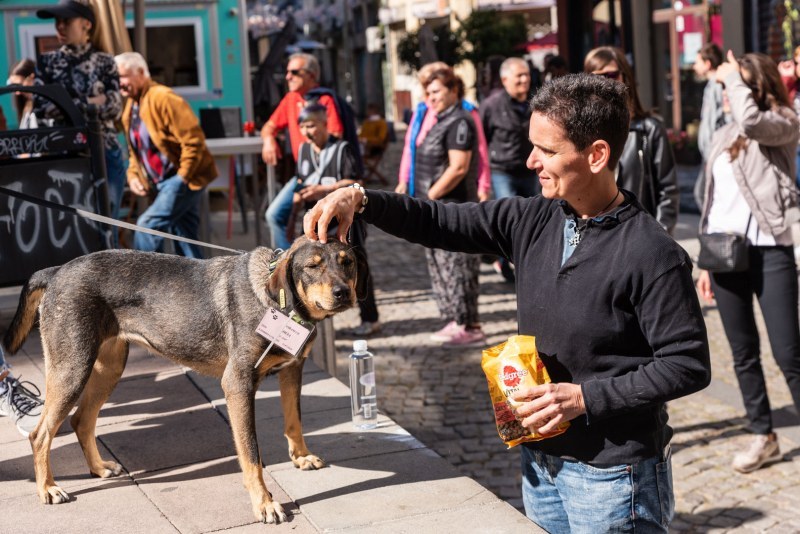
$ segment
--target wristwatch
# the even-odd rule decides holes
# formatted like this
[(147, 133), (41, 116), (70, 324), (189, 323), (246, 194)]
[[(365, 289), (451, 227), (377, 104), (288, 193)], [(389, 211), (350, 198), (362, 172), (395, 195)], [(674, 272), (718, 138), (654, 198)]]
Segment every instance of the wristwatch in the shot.
[(356, 212), (360, 214), (363, 213), (365, 209), (368, 202), (368, 198), (367, 197), (365, 188), (361, 184), (357, 183), (353, 183), (350, 187), (355, 189), (362, 193), (361, 208)]

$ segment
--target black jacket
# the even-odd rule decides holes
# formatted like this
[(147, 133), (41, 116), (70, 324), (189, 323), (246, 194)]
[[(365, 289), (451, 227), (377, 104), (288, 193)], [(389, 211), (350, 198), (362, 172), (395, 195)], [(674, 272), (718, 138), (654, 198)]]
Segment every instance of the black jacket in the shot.
[[(531, 114), (530, 108), (527, 104), (523, 107), (514, 107), (511, 96), (502, 88), (494, 93), (482, 102), (480, 112), (484, 131), (488, 145), (490, 164), (491, 168), (514, 175), (529, 177), (534, 173), (525, 166), (532, 149), (532, 145), (529, 140), (529, 126)], [(520, 113), (520, 108), (525, 111)]]
[(710, 363), (706, 329), (691, 274), (692, 266), (687, 254), (642, 208), (630, 193), (624, 193), (628, 201), (600, 221), (590, 220), (573, 255), (561, 266), (565, 223), (572, 217), (566, 203), (537, 196), (532, 198), (513, 197), (479, 203), (448, 203), (427, 201), (370, 190), (363, 219), (394, 235), (433, 248), (480, 254), (501, 254), (515, 264), (519, 333), (536, 336), (536, 345), (553, 381), (581, 384), (588, 414), (572, 420), (570, 428), (562, 435), (525, 445), (553, 455), (600, 465), (632, 463), (659, 455), (673, 434), (667, 423), (666, 402), (702, 389), (710, 382)]
[(677, 221), (679, 206), (679, 192), (674, 157), (664, 126), (658, 119), (651, 117), (631, 120), (629, 135), (617, 168), (617, 182), (620, 187), (634, 193), (646, 211), (655, 217), (662, 227), (671, 233)]

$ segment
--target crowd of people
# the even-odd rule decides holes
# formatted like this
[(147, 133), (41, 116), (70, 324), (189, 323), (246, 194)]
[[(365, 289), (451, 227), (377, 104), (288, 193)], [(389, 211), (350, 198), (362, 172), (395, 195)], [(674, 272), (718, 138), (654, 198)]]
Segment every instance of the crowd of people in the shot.
[[(353, 131), (353, 117), (334, 92), (320, 86), (320, 64), (313, 54), (290, 55), (285, 74), (288, 91), (260, 129), (263, 163), (274, 166), (285, 157), (295, 170), (264, 213), (276, 250), (291, 247), (299, 217), (309, 239), (343, 239), (364, 250), (368, 223), (425, 247), (432, 292), (442, 320), (430, 339), (454, 349), (486, 346), (478, 308), (480, 256), (488, 257), (517, 292), (519, 333), (533, 335), (553, 383), (519, 391), (516, 414), (522, 424), (546, 435), (566, 420), (572, 424), (563, 435), (522, 445), (522, 492), (527, 516), (550, 532), (589, 532), (628, 528), (665, 533), (674, 512), (666, 402), (702, 389), (710, 380), (709, 348), (699, 298), (717, 301), (754, 440), (732, 460), (732, 468), (745, 474), (781, 458), (761, 364), (753, 296), (759, 300), (773, 354), (800, 409), (800, 326), (797, 273), (791, 227), (797, 220), (800, 149), (800, 65), (795, 61), (778, 64), (763, 54), (726, 55), (711, 42), (700, 49), (693, 69), (705, 80), (698, 141), (703, 160), (695, 194), (702, 208), (699, 233), (739, 233), (747, 239), (749, 264), (740, 271), (701, 270), (695, 282), (692, 261), (672, 238), (679, 212), (676, 164), (664, 122), (641, 103), (632, 66), (622, 50), (603, 45), (585, 55), (581, 74), (568, 74), (563, 58), (549, 57), (544, 84), (534, 83), (529, 62), (512, 56), (499, 65), (500, 84), (480, 104), (466, 100), (466, 86), (453, 67), (439, 61), (423, 66), (416, 75), (423, 95), (409, 120), (394, 192), (365, 190), (361, 157), (381, 153), (390, 133), (377, 105), (371, 104), (360, 133)], [(24, 59), (12, 66), (7, 83), (25, 86), (55, 84), (63, 85), (78, 106), (97, 105), (102, 122), (111, 214), (118, 218), (124, 189), (151, 201), (136, 224), (197, 241), (201, 192), (218, 174), (197, 117), (183, 97), (152, 79), (145, 58), (131, 51), (114, 57), (90, 44), (97, 22), (88, 0), (63, 0), (37, 15), (54, 20), (60, 47), (34, 60)], [(0, 350), (0, 415), (11, 416), (24, 436), (34, 429), (42, 403), (39, 390), (13, 376)], [(15, 97), (18, 129), (63, 123), (60, 110), (44, 99), (21, 91)], [(351, 333), (366, 337), (382, 329), (371, 279), (365, 300), (359, 303), (361, 322)], [(164, 251), (164, 238), (136, 231), (132, 245), (139, 250)], [(176, 254), (202, 259), (202, 250), (192, 242), (177, 242)], [(128, 149), (124, 159), (117, 122)]]

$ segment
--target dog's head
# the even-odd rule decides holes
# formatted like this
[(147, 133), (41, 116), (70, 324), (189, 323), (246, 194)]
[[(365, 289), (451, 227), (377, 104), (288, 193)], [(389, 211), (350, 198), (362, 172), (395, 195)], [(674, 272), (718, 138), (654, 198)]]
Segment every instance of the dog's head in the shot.
[(350, 246), (334, 240), (324, 244), (303, 237), (297, 240), (279, 261), (267, 284), (267, 294), (275, 302), (281, 304), (281, 288), (283, 291), (286, 311), (293, 308), (304, 318), (314, 321), (319, 321), (351, 307), (355, 304), (357, 299), (365, 298), (369, 272), (364, 254)]

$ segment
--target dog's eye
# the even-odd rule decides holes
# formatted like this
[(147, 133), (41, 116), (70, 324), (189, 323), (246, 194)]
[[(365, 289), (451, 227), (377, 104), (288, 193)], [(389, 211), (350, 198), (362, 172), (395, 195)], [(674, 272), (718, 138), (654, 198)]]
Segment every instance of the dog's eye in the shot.
[(346, 267), (348, 267), (354, 263), (352, 259), (348, 257), (346, 257), (341, 260), (341, 264)]
[(318, 263), (314, 263), (312, 264), (308, 264), (304, 267), (307, 269), (316, 269), (321, 265)]

